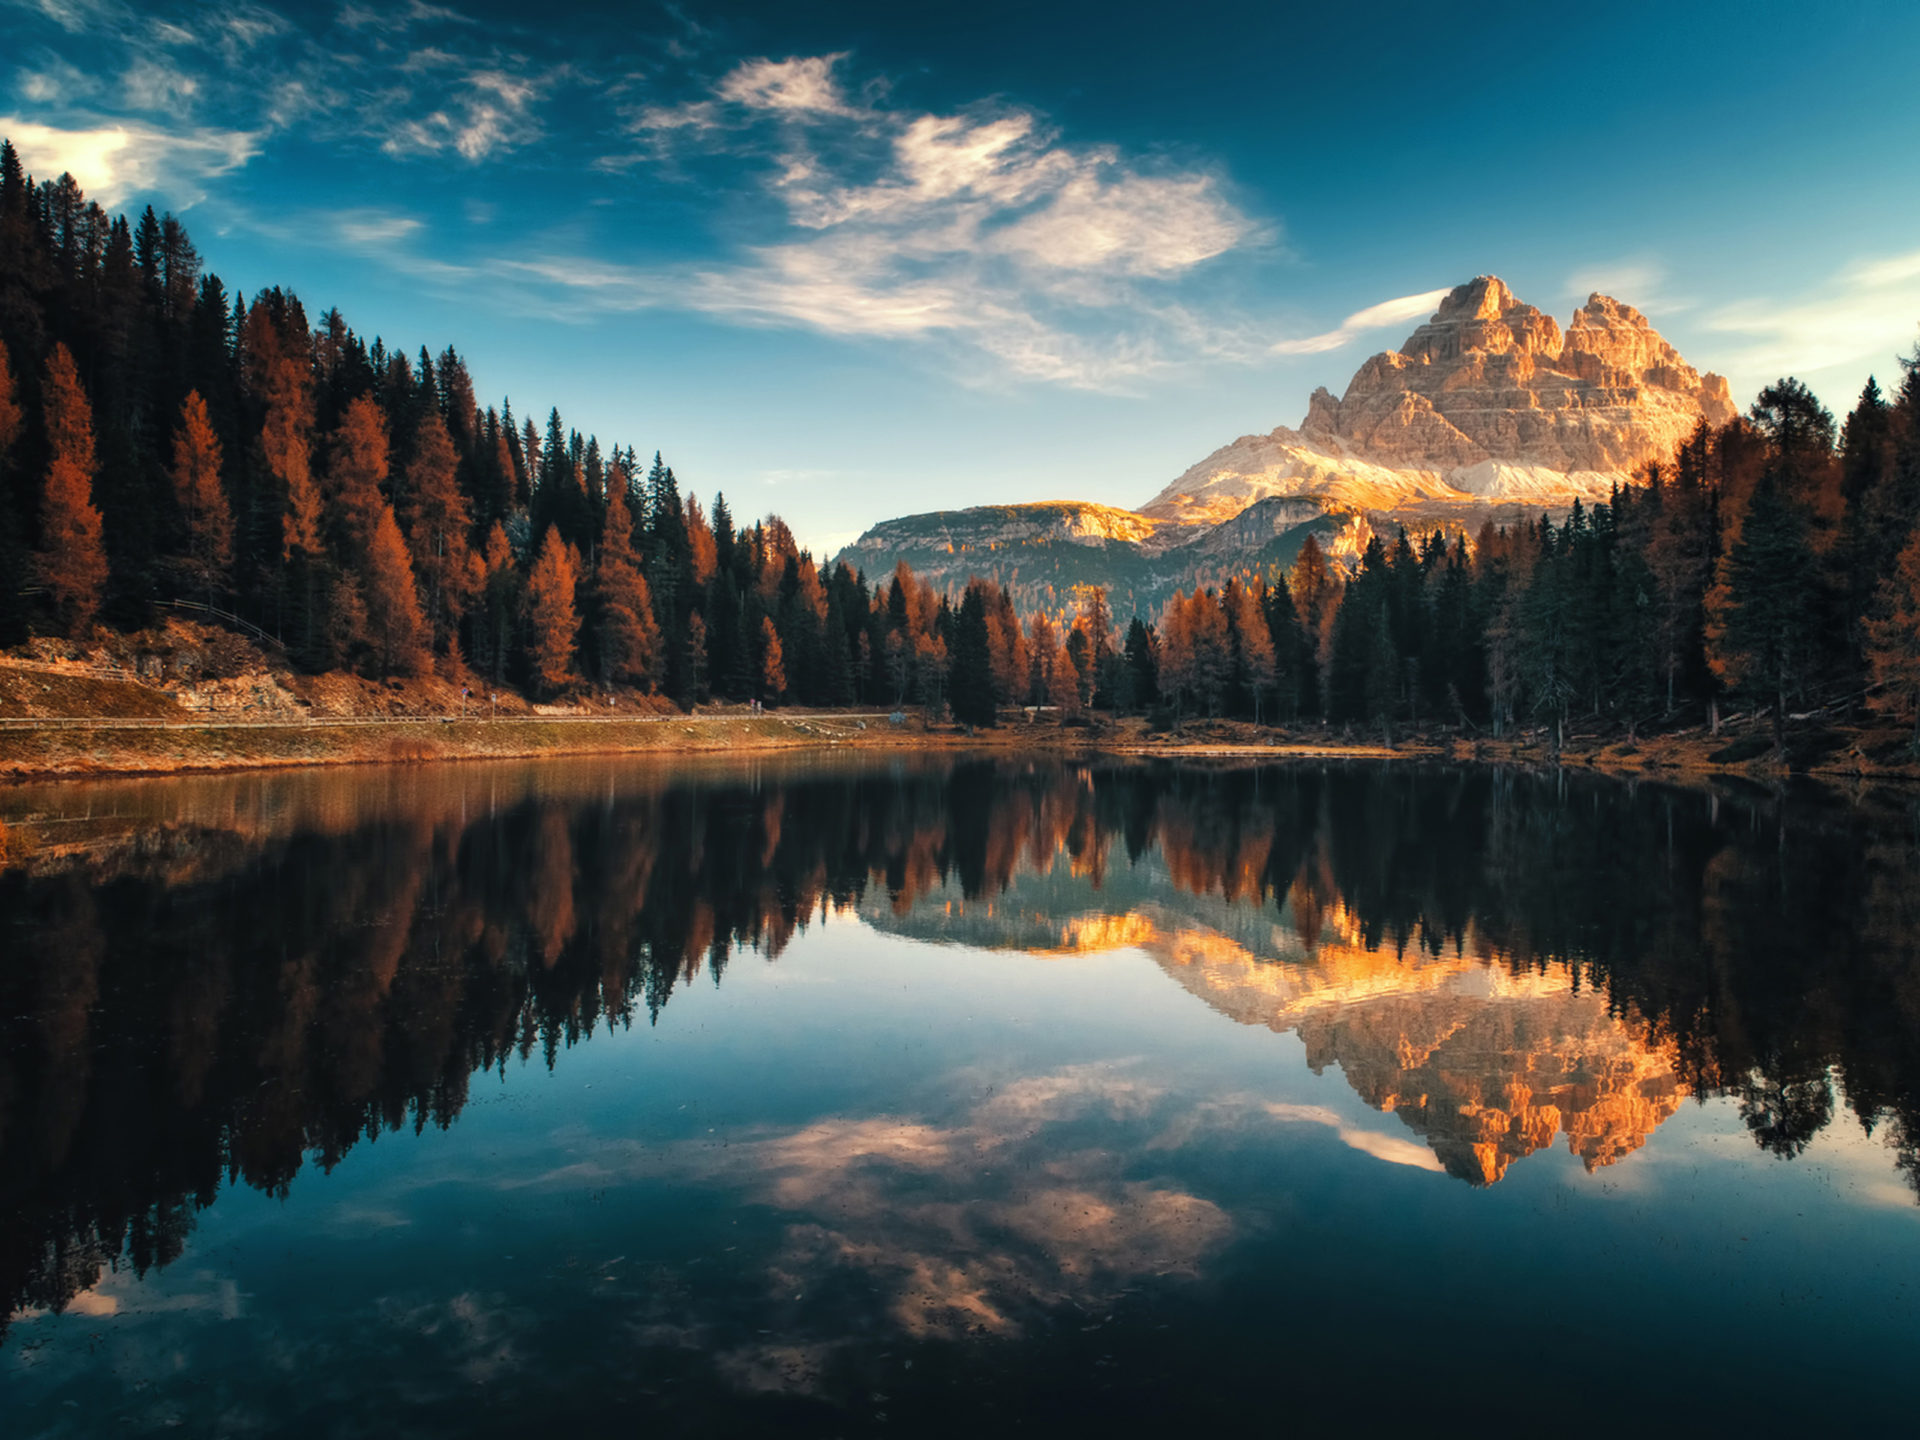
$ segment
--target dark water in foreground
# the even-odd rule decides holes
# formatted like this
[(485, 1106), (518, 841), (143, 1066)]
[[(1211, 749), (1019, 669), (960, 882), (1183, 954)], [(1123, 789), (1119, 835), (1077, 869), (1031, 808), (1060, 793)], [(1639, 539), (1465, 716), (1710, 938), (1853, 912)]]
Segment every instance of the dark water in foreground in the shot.
[(1243, 770), (878, 761), (664, 771), (610, 762), (438, 768), (0, 791), (32, 860), (0, 880), (0, 1403), (6, 1436), (182, 1431), (202, 1435), (1185, 1433), (1200, 1423), (1245, 1430), (1867, 1433), (1911, 1424), (1920, 1295), (1920, 824), (1907, 796), (1695, 791), (1435, 767), (1303, 764)]

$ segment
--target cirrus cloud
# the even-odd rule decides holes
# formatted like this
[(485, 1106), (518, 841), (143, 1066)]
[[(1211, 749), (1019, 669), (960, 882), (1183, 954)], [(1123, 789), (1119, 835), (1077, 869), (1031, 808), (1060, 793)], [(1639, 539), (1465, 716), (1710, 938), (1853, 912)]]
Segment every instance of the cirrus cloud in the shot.
[(1428, 317), (1450, 291), (1443, 288), (1384, 301), (1351, 314), (1336, 329), (1315, 335), (1276, 342), (1269, 349), (1276, 355), (1308, 355), (1324, 353), (1339, 349), (1371, 330)]
[[(689, 307), (745, 323), (794, 325), (846, 337), (920, 338), (958, 343), (1014, 375), (1087, 388), (1112, 388), (1186, 358), (1197, 335), (1163, 294), (1207, 262), (1265, 239), (1269, 230), (1237, 207), (1218, 174), (1124, 154), (1117, 147), (1069, 144), (1034, 111), (988, 101), (955, 113), (916, 112), (886, 105), (881, 83), (853, 99), (838, 77), (844, 55), (742, 61), (696, 102), (638, 111), (630, 127), (655, 153), (724, 153), (759, 161), (759, 195), (774, 208), (774, 234), (767, 242), (743, 246), (724, 264), (699, 267), (671, 290)], [(581, 284), (605, 289), (604, 267), (585, 266)], [(635, 276), (630, 295), (652, 289)]]

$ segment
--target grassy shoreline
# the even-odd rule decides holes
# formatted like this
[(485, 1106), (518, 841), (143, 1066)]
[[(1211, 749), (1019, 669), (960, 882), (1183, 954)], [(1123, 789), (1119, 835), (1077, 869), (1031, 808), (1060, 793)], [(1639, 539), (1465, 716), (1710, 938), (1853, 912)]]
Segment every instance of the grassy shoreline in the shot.
[(176, 718), (0, 719), (0, 783), (107, 777), (184, 775), (319, 766), (602, 755), (703, 756), (783, 750), (979, 750), (1098, 753), (1204, 761), (1389, 758), (1588, 768), (1629, 777), (1738, 775), (1770, 784), (1797, 773), (1846, 780), (1920, 781), (1920, 766), (1900, 735), (1880, 728), (1825, 733), (1823, 746), (1784, 755), (1740, 733), (1689, 732), (1637, 740), (1602, 736), (1577, 739), (1556, 755), (1536, 736), (1496, 740), (1427, 733), (1398, 737), (1391, 746), (1325, 729), (1265, 730), (1235, 722), (1193, 722), (1175, 734), (1150, 734), (1140, 720), (1100, 721), (1088, 726), (1012, 723), (970, 734), (957, 726), (928, 726), (917, 715), (899, 727), (877, 712), (790, 711), (757, 713), (728, 708), (682, 715), (355, 719), (185, 721)]
[(605, 754), (709, 753), (845, 746), (876, 748), (920, 747), (943, 738), (891, 727), (884, 716), (798, 713), (730, 714), (612, 718), (536, 717), (287, 722), (233, 721), (128, 723), (76, 721), (0, 723), (0, 781), (209, 773), (253, 769)]

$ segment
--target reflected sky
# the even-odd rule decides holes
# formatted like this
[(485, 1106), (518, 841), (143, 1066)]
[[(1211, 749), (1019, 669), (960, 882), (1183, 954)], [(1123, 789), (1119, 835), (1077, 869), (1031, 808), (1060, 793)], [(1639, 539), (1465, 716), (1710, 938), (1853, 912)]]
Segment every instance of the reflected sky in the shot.
[[(1913, 948), (1898, 912), (1914, 863), (1900, 799), (1704, 792), (1394, 767), (995, 767), (928, 763), (764, 765), (676, 774), (610, 765), (498, 766), (6, 793), (29, 863), (1, 881), (0, 1238), (13, 1314), (0, 1349), (0, 1397), (26, 1433), (473, 1434), (543, 1425), (832, 1434), (1193, 1423), (1482, 1423), (1486, 1405), (1597, 1433), (1629, 1409), (1649, 1429), (1892, 1418), (1920, 1320), (1920, 1221), (1908, 1144)], [(1612, 1379), (1614, 1399), (1565, 1411), (1576, 1374)]]

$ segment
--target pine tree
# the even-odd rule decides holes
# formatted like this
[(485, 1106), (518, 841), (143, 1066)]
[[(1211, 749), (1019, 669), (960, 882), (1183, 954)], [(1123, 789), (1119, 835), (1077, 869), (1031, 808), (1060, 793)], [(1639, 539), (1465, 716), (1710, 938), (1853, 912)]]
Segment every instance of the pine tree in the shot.
[(687, 671), (690, 703), (697, 704), (709, 698), (709, 663), (707, 643), (707, 627), (702, 616), (696, 612), (690, 618), (687, 629)]
[(1157, 638), (1141, 618), (1136, 615), (1130, 623), (1124, 649), (1125, 666), (1132, 705), (1143, 708), (1155, 705), (1160, 700)]
[(1326, 689), (1321, 676), (1330, 659), (1333, 623), (1340, 603), (1341, 587), (1315, 534), (1310, 532), (1303, 540), (1301, 549), (1289, 574), (1288, 585), (1313, 664), (1313, 673), (1303, 679), (1303, 695), (1309, 687), (1315, 698), (1311, 711), (1319, 708)]
[(267, 407), (260, 437), (260, 451), (266, 470), (280, 488), (281, 533), (275, 537), (276, 547), (308, 559), (322, 554), (321, 497), (311, 475), (311, 435), (313, 422), (310, 368), (303, 353), (295, 350), (281, 331), (296, 324), (304, 331), (304, 320), (276, 319), (277, 292), (265, 292), (246, 314), (242, 347), (250, 387)]
[(389, 505), (381, 501), (374, 517), (359, 578), (366, 611), (366, 626), (379, 674), (424, 674), (430, 666), (427, 628), (421, 610), (410, 554)]
[(231, 511), (221, 479), (222, 449), (213, 429), (206, 404), (196, 390), (187, 395), (173, 439), (174, 459), (171, 474), (175, 496), (185, 521), (187, 533), (187, 579), (209, 600), (223, 585), (233, 557), (233, 531)]
[(108, 571), (102, 540), (102, 519), (92, 500), (95, 458), (91, 408), (69, 351), (59, 343), (48, 358), (42, 390), (43, 415), (50, 460), (42, 499), (40, 572), (68, 635), (79, 635), (89, 627), (101, 604)]
[(1650, 528), (1645, 561), (1655, 587), (1653, 629), (1657, 651), (1657, 664), (1668, 713), (1676, 707), (1682, 685), (1692, 690), (1705, 684), (1705, 600), (1713, 569), (1719, 529), (1707, 485), (1709, 437), (1704, 422), (1678, 454), (1669, 484), (1656, 471), (1652, 488), (1657, 509)]
[(1890, 576), (1896, 547), (1909, 528), (1901, 523), (1897, 481), (1895, 412), (1882, 395), (1876, 380), (1870, 376), (1843, 428), (1840, 445), (1841, 484), (1845, 502), (1840, 559), (1846, 590), (1846, 612), (1855, 625), (1850, 640), (1857, 652), (1866, 644), (1863, 622), (1874, 605), (1880, 584)]
[(1329, 711), (1331, 718), (1344, 721), (1390, 719), (1399, 679), (1399, 658), (1394, 652), (1388, 604), (1392, 580), (1384, 547), (1373, 536), (1363, 554), (1360, 573), (1345, 590), (1334, 613), (1328, 668)]
[[(16, 397), (16, 388), (4, 342), (0, 342), (0, 576), (19, 576), (27, 572), (19, 534), (9, 457), (24, 428), (24, 412)], [(0, 643), (12, 643), (24, 627), (18, 581), (0, 580)], [(0, 200), (0, 234), (4, 234), (8, 222), (4, 202)], [(2, 157), (15, 164), (10, 146)]]
[(993, 591), (989, 615), (989, 641), (996, 699), (999, 704), (1018, 705), (1026, 702), (1030, 686), (1031, 664), (1025, 634), (1014, 608), (1011, 595), (1004, 589), (996, 586)]
[(1056, 643), (1043, 663), (1046, 679), (1045, 702), (1064, 717), (1078, 716), (1082, 708), (1083, 678), (1073, 659), (1068, 643)]
[(634, 553), (624, 477), (620, 483), (610, 488), (604, 533), (595, 583), (595, 597), (598, 616), (597, 646), (605, 679), (610, 683), (655, 684), (660, 676), (660, 633), (654, 614), (652, 596)]
[(1798, 689), (1810, 662), (1815, 619), (1811, 595), (1812, 554), (1803, 512), (1784, 494), (1780, 479), (1770, 472), (1754, 490), (1739, 538), (1725, 561), (1723, 583), (1716, 587), (1715, 614), (1709, 631), (1716, 667), (1735, 688), (1771, 702), (1775, 740), (1783, 739), (1788, 697)]
[(1085, 627), (1076, 621), (1068, 630), (1065, 646), (1066, 655), (1073, 672), (1075, 696), (1074, 708), (1076, 712), (1089, 708), (1096, 684), (1096, 667), (1093, 644)]
[(1088, 638), (1090, 667), (1086, 678), (1089, 682), (1088, 703), (1097, 707), (1112, 708), (1112, 691), (1117, 660), (1113, 637), (1113, 619), (1107, 588), (1100, 586), (1079, 587), (1080, 605), (1077, 626)]
[[(1031, 703), (1044, 705), (1053, 703), (1052, 696), (1055, 689), (1055, 668), (1064, 661), (1064, 651), (1060, 643), (1057, 626), (1045, 611), (1037, 611), (1029, 617), (1026, 638), (1029, 663), (1028, 698)], [(901, 576), (897, 570), (894, 583), (896, 594), (901, 587)]]
[(349, 561), (365, 551), (371, 540), (381, 508), (388, 503), (384, 491), (390, 472), (390, 445), (385, 416), (371, 395), (361, 395), (350, 402), (330, 440), (329, 495), (342, 537), (343, 554)]
[(420, 422), (406, 469), (404, 520), (434, 647), (441, 654), (451, 653), (460, 620), (472, 598), (473, 559), (468, 542), (471, 520), (467, 502), (458, 485), (458, 456), (446, 424), (438, 412), (430, 410)]
[(527, 583), (528, 648), (531, 673), (536, 686), (548, 695), (556, 694), (571, 681), (579, 618), (576, 606), (577, 565), (572, 551), (555, 527), (547, 529)]
[(1881, 584), (1878, 598), (1880, 614), (1867, 622), (1867, 656), (1875, 679), (1898, 709), (1911, 712), (1914, 717), (1914, 747), (1920, 750), (1920, 526), (1916, 526), (1899, 552), (1892, 574)]
[(1252, 703), (1255, 724), (1262, 723), (1267, 708), (1274, 700), (1279, 678), (1275, 649), (1267, 618), (1260, 600), (1251, 587), (1231, 580), (1222, 593), (1223, 608), (1230, 628), (1235, 682), (1245, 689)]
[(995, 685), (989, 634), (987, 583), (976, 578), (969, 582), (956, 619), (950, 683), (952, 713), (958, 722), (972, 726), (991, 727), (996, 723)]
[(9, 452), (19, 437), (24, 425), (24, 413), (17, 399), (16, 383), (12, 374), (8, 352), (4, 343), (0, 340), (0, 496), (4, 496), (5, 466)]
[(759, 696), (763, 703), (776, 703), (786, 690), (787, 684), (783, 648), (771, 617), (762, 616), (760, 637), (761, 657), (759, 676)]
[(501, 522), (496, 520), (489, 530), (484, 554), (485, 666), (495, 686), (503, 682), (513, 640), (514, 622), (519, 610), (518, 576), (510, 543)]

